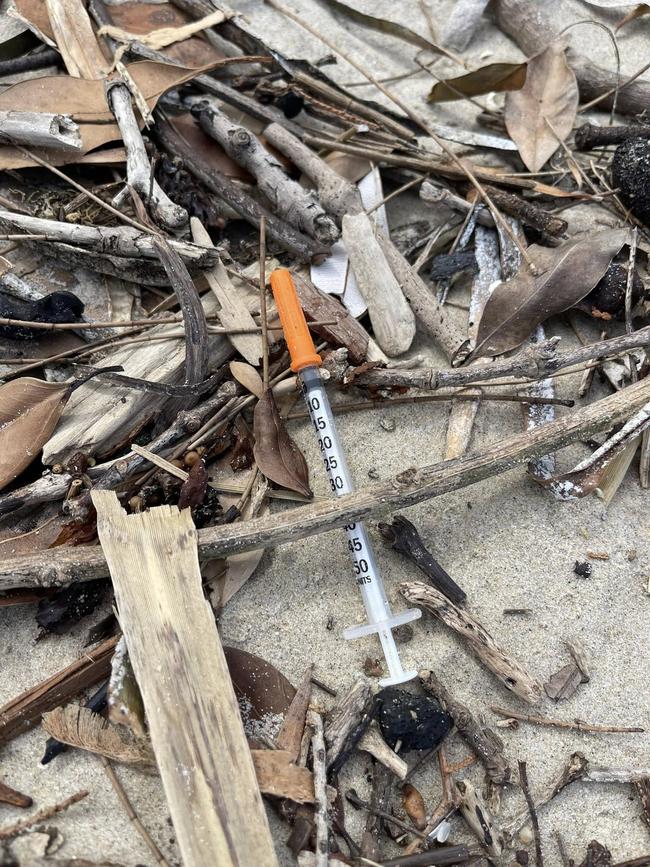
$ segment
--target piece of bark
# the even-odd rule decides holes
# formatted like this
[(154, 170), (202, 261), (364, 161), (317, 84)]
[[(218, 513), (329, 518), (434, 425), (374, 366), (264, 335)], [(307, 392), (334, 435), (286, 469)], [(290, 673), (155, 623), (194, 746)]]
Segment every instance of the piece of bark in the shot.
[(650, 125), (642, 125), (634, 124), (622, 126), (610, 126), (604, 127), (589, 123), (585, 123), (574, 132), (574, 140), (576, 148), (581, 151), (586, 151), (594, 148), (619, 144), (629, 138), (650, 138)]
[[(25, 215), (0, 208), (0, 226), (7, 232), (15, 234), (23, 231), (29, 241), (28, 235), (43, 235), (54, 241), (85, 247), (98, 253), (110, 253), (115, 256), (129, 258), (142, 258), (156, 262), (158, 258), (152, 235), (130, 226), (93, 226), (62, 222)], [(181, 257), (186, 264), (199, 268), (210, 267), (216, 263), (218, 255), (215, 249), (176, 239), (170, 238), (168, 243)], [(41, 242), (41, 248), (45, 242)]]
[(613, 867), (613, 860), (610, 851), (596, 840), (593, 840), (588, 844), (585, 859), (581, 862), (580, 867)]
[(267, 151), (251, 131), (234, 123), (219, 110), (215, 101), (197, 106), (201, 128), (221, 145), (229, 156), (256, 178), (258, 187), (270, 203), (274, 212), (301, 231), (323, 244), (330, 245), (338, 239), (339, 231), (330, 217), (323, 210), (314, 194), (310, 193), (288, 177), (281, 165), (271, 153)]
[(408, 601), (417, 603), (434, 615), (465, 640), (469, 648), (497, 677), (505, 687), (529, 703), (534, 704), (540, 700), (542, 692), (541, 684), (526, 671), (517, 661), (498, 645), (492, 636), (479, 621), (466, 611), (459, 609), (441, 593), (431, 586), (418, 582), (404, 582), (398, 586), (400, 591)]
[(367, 752), (383, 765), (395, 776), (402, 781), (406, 778), (408, 771), (408, 766), (406, 762), (390, 748), (382, 736), (378, 725), (373, 720), (368, 727), (360, 739), (357, 744), (357, 749)]
[[(67, 702), (85, 689), (96, 684), (109, 675), (111, 660), (118, 638), (112, 637), (86, 653), (80, 658), (48, 678), (8, 702), (0, 708), (0, 745), (5, 744), (18, 735), (29, 729), (40, 720), (41, 714)], [(48, 551), (48, 556), (52, 559), (52, 553)]]
[[(218, 256), (216, 263), (203, 273), (220, 306), (219, 314), (222, 325), (227, 328), (254, 328), (257, 324), (235, 288), (225, 267)], [(262, 337), (257, 334), (235, 334), (228, 334), (228, 338), (237, 351), (253, 366), (258, 366), (262, 354)], [(192, 217), (190, 223), (193, 240), (196, 244), (209, 248), (214, 248), (209, 234), (197, 218)]]
[[(628, 77), (597, 66), (589, 58), (570, 50), (568, 56), (569, 63), (576, 75), (581, 102), (587, 102), (608, 92), (613, 92), (598, 103), (601, 109), (609, 108), (613, 105), (614, 91), (618, 87), (616, 103), (618, 112), (623, 114), (638, 115), (650, 109), (650, 82), (638, 79), (622, 88)], [(538, 53), (541, 46), (550, 44), (559, 34), (563, 25), (555, 18), (551, 18), (545, 9), (531, 0), (498, 0), (494, 9), (499, 27), (519, 46), (526, 56), (530, 57)]]
[(430, 553), (425, 546), (415, 526), (402, 515), (395, 515), (391, 524), (379, 523), (378, 528), (383, 538), (390, 543), (394, 549), (408, 558), (428, 577), (432, 584), (456, 605), (462, 604), (466, 599), (466, 594), (450, 577)]
[(503, 833), (491, 815), (480, 793), (469, 780), (456, 781), (456, 788), (459, 794), (459, 803), (458, 808), (461, 815), (469, 828), (474, 834), (490, 857), (499, 859), (505, 846), (505, 841)]
[(503, 752), (504, 745), (499, 736), (484, 723), (479, 722), (467, 706), (455, 699), (432, 671), (423, 669), (418, 675), (424, 689), (438, 700), (444, 709), (452, 718), (458, 732), (484, 765), (488, 779), (496, 785), (504, 786), (511, 780), (511, 768)]
[(127, 182), (138, 194), (148, 207), (155, 222), (169, 230), (175, 230), (184, 226), (188, 220), (188, 214), (186, 210), (169, 199), (153, 176), (153, 170), (146, 151), (140, 128), (133, 109), (131, 92), (125, 83), (119, 81), (111, 84), (107, 89), (107, 102), (117, 122), (127, 153)]
[(195, 152), (175, 128), (157, 113), (156, 118), (156, 135), (167, 151), (181, 158), (186, 168), (200, 181), (235, 210), (244, 219), (259, 229), (261, 218), (265, 217), (267, 236), (298, 257), (300, 261), (320, 260), (328, 254), (328, 248), (302, 232), (261, 205), (241, 187), (236, 185), (215, 168), (213, 164), (199, 153)]
[(78, 124), (67, 115), (39, 112), (8, 110), (1, 110), (0, 115), (0, 140), (5, 140), (12, 144), (21, 144), (36, 147), (52, 148), (68, 150), (81, 150), (81, 141)]
[(299, 138), (278, 123), (271, 123), (264, 130), (265, 139), (298, 167), (306, 175), (313, 181), (317, 188), (320, 201), (323, 208), (341, 220), (345, 214), (358, 214), (364, 210), (357, 187), (345, 179), (330, 167), (317, 153), (301, 142)]
[(307, 713), (311, 698), (311, 682), (314, 666), (312, 662), (308, 668), (285, 715), (281, 726), (275, 741), (276, 749), (288, 751), (294, 763), (298, 762), (300, 755), (300, 749), (305, 727)]
[(330, 766), (337, 760), (345, 748), (349, 735), (358, 724), (364, 711), (373, 696), (370, 682), (360, 677), (337, 703), (330, 713), (325, 726), (324, 734), (328, 752), (328, 762)]
[(100, 78), (109, 71), (109, 64), (102, 53), (94, 33), (89, 17), (82, 0), (45, 0), (51, 29), (69, 75), (78, 78), (95, 79)]
[(314, 790), (314, 782), (312, 774), (307, 768), (296, 765), (291, 754), (283, 750), (254, 750), (250, 753), (260, 791), (264, 794), (279, 798), (285, 798), (299, 804), (313, 804), (315, 799)]
[(238, 865), (244, 863), (274, 866), (278, 864), (236, 698), (209, 603), (204, 598), (196, 544), (197, 535), (189, 511), (163, 506), (129, 516), (122, 510), (114, 492), (100, 491), (93, 492), (99, 538), (109, 564), (121, 623), (146, 710), (152, 743), (183, 859), (186, 864)]
[(579, 639), (572, 639), (564, 642), (567, 648), (582, 676), (582, 682), (587, 683), (590, 679), (590, 665), (587, 650)]
[(364, 214), (347, 215), (343, 219), (343, 241), (361, 294), (366, 302), (376, 341), (385, 353), (392, 357), (401, 355), (409, 349), (415, 335), (415, 317), (377, 240), (369, 217)]
[(457, 364), (464, 360), (467, 338), (450, 319), (447, 312), (440, 304), (426, 285), (386, 234), (376, 229), (376, 234), (380, 247), (412, 310), (421, 326), (444, 353), (451, 364)]
[(331, 322), (331, 324), (313, 326), (313, 331), (327, 341), (346, 348), (352, 364), (362, 364), (366, 361), (370, 337), (366, 330), (346, 309), (338, 300), (319, 291), (308, 279), (296, 274), (296, 287), (302, 307), (308, 322), (319, 321)]
[[(484, 451), (458, 460), (407, 470), (379, 485), (339, 498), (296, 508), (284, 513), (224, 527), (212, 527), (199, 531), (200, 556), (205, 559), (224, 556), (295, 541), (361, 520), (380, 509), (403, 508), (492, 477), (534, 457), (587, 438), (600, 431), (611, 429), (648, 401), (650, 381), (646, 379), (629, 386), (624, 390), (597, 401), (540, 429), (502, 439)], [(0, 561), (0, 592), (23, 587), (53, 587), (106, 577), (108, 573), (105, 557), (98, 548), (60, 546), (55, 560), (49, 552), (17, 556)]]
[(382, 832), (382, 820), (376, 811), (390, 812), (394, 780), (393, 776), (384, 765), (376, 761), (373, 764), (373, 776), (370, 802), (372, 809), (368, 814), (360, 845), (361, 855), (372, 861), (380, 861), (382, 852), (381, 838)]
[(33, 802), (32, 798), (8, 786), (0, 780), (0, 803), (6, 804), (20, 808), (27, 808), (31, 806)]

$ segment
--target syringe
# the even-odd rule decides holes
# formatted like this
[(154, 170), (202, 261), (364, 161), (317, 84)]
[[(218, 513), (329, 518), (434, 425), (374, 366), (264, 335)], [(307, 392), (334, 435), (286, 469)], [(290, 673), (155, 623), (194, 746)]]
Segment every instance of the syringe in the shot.
[[(320, 452), (328, 475), (332, 491), (338, 496), (353, 492), (353, 485), (339, 439), (328, 397), (320, 373), (321, 357), (317, 354), (304, 315), (291, 274), (287, 269), (276, 269), (271, 275), (270, 281), (291, 359), (291, 369), (299, 375), (311, 419), (317, 434)], [(355, 575), (364, 603), (368, 619), (366, 624), (345, 629), (343, 635), (348, 640), (376, 633), (380, 640), (390, 676), (379, 680), (382, 686), (397, 684), (413, 679), (417, 672), (403, 670), (391, 629), (421, 617), (420, 609), (408, 609), (398, 614), (392, 613), (376, 563), (371, 543), (363, 522), (355, 522), (345, 527)]]

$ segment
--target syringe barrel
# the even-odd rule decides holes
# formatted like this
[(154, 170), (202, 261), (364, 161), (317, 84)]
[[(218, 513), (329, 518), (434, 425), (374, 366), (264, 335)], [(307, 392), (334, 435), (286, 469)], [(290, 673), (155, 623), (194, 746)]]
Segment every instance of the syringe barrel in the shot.
[[(319, 449), (329, 478), (332, 491), (338, 496), (350, 493), (355, 489), (340, 445), (333, 415), (320, 372), (317, 367), (305, 367), (300, 373), (309, 413), (317, 434)], [(376, 562), (373, 548), (366, 529), (362, 522), (353, 522), (346, 526), (348, 545), (358, 586), (361, 593), (370, 624), (378, 624), (385, 621), (390, 623), (393, 617)], [(390, 642), (392, 637), (389, 628)]]

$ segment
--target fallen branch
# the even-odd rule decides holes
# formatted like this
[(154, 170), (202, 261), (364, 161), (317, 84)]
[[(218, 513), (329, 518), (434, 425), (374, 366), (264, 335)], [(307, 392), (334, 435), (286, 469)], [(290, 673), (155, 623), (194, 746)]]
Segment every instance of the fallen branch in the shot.
[[(610, 93), (598, 103), (603, 108), (612, 106), (615, 97), (617, 111), (624, 114), (638, 115), (650, 109), (650, 82), (637, 81), (627, 84), (627, 77), (599, 67), (585, 56), (570, 51), (568, 59), (577, 79), (581, 101), (586, 102)], [(564, 22), (551, 20), (541, 5), (530, 0), (498, 0), (495, 9), (498, 25), (519, 46), (526, 56), (530, 57), (538, 53), (541, 47), (550, 43), (558, 36)]]
[[(15, 737), (31, 728), (41, 717), (43, 713), (66, 703), (87, 688), (93, 686), (110, 674), (111, 660), (118, 638), (112, 637), (88, 652), (80, 658), (35, 686), (30, 688), (0, 708), (0, 745), (8, 743)], [(48, 552), (51, 559), (53, 552)]]
[(506, 785), (511, 779), (511, 769), (503, 753), (503, 743), (497, 734), (485, 724), (480, 722), (472, 713), (469, 708), (454, 698), (433, 672), (429, 670), (419, 671), (419, 677), (423, 688), (440, 702), (443, 708), (452, 718), (458, 732), (484, 765), (488, 779), (498, 786)]
[(45, 147), (69, 150), (81, 150), (81, 140), (78, 124), (67, 115), (59, 114), (10, 110), (0, 110), (0, 141), (5, 140), (12, 143), (24, 144), (35, 147)]
[(315, 797), (315, 805), (314, 816), (316, 832), (315, 850), (316, 854), (316, 867), (328, 867), (329, 837), (328, 805), (327, 794), (327, 764), (322, 717), (317, 713), (310, 710), (307, 714), (307, 723), (312, 729), (312, 750)]
[(544, 378), (560, 370), (592, 361), (624, 354), (635, 348), (650, 346), (650, 326), (634, 332), (572, 349), (562, 353), (556, 353), (557, 337), (531, 346), (521, 351), (514, 357), (479, 366), (450, 370), (430, 368), (404, 369), (374, 369), (358, 373), (352, 369), (343, 376), (343, 383), (348, 379), (360, 385), (384, 388), (394, 387), (398, 388), (407, 387), (434, 391), (440, 388), (460, 387), (507, 378), (535, 380)]
[(531, 704), (535, 704), (541, 697), (542, 685), (526, 671), (517, 661), (501, 648), (483, 625), (469, 613), (460, 609), (435, 588), (420, 582), (404, 582), (399, 585), (399, 590), (408, 601), (417, 603), (434, 615), (464, 639), (472, 652), (493, 672), (506, 688)]
[[(6, 210), (0, 210), (0, 226), (6, 229), (25, 232), (25, 242), (30, 242), (30, 235), (43, 235), (51, 241), (80, 246), (101, 254), (109, 254), (116, 257), (157, 260), (157, 253), (152, 235), (128, 226), (115, 227), (82, 225), (29, 216)], [(181, 257), (186, 264), (201, 268), (213, 266), (217, 259), (217, 254), (214, 249), (175, 239), (169, 239), (169, 244)]]
[(493, 705), (490, 710), (504, 717), (544, 727), (558, 728), (589, 733), (643, 733), (646, 729), (639, 727), (593, 725), (580, 720), (566, 721), (531, 715), (509, 708)]
[[(302, 506), (287, 512), (224, 527), (209, 528), (199, 531), (199, 551), (203, 558), (220, 557), (295, 541), (363, 519), (376, 511), (403, 508), (497, 475), (531, 459), (608, 429), (626, 419), (650, 398), (650, 379), (645, 379), (545, 426), (500, 440), (483, 452), (420, 468), (411, 468), (380, 485), (332, 500)], [(6, 558), (0, 564), (0, 592), (21, 587), (52, 587), (108, 576), (105, 558), (99, 548), (59, 546), (56, 559), (48, 552)]]
[(261, 217), (265, 216), (267, 235), (302, 261), (310, 261), (327, 256), (328, 248), (317, 242), (265, 208), (241, 188), (228, 179), (203, 156), (192, 148), (158, 110), (156, 114), (156, 134), (167, 151), (180, 157), (184, 165), (197, 179), (234, 209), (242, 218), (259, 229)]
[(536, 863), (537, 867), (544, 867), (543, 855), (542, 854), (539, 823), (535, 806), (530, 790), (528, 779), (526, 762), (520, 760), (518, 763), (520, 785), (524, 795), (529, 813), (533, 830), (535, 847)]
[(576, 148), (581, 151), (587, 151), (597, 147), (601, 147), (620, 144), (629, 138), (650, 138), (650, 125), (634, 125), (601, 127), (590, 123), (585, 123), (575, 131), (574, 140)]
[(467, 825), (474, 834), (487, 853), (492, 858), (499, 859), (503, 851), (505, 843), (504, 837), (502, 832), (491, 815), (480, 793), (469, 780), (456, 781), (456, 787), (460, 796), (458, 807), (460, 813)]
[(81, 790), (63, 801), (52, 806), (42, 809), (29, 818), (8, 827), (0, 828), (0, 840), (5, 840), (13, 838), (37, 824), (51, 818), (76, 803), (77, 803), (89, 795), (88, 790)]
[(124, 82), (118, 81), (107, 86), (107, 102), (115, 118), (127, 152), (127, 178), (129, 186), (133, 188), (148, 206), (155, 221), (166, 229), (173, 230), (184, 226), (188, 220), (188, 214), (185, 209), (171, 201), (154, 178), (152, 168), (146, 151), (138, 122), (133, 108), (130, 90)]
[(235, 124), (218, 109), (216, 99), (198, 103), (195, 109), (199, 116), (200, 124), (205, 133), (218, 142), (230, 157), (254, 176), (260, 190), (271, 204), (273, 211), (300, 231), (305, 232), (319, 242), (329, 246), (339, 238), (339, 232), (334, 222), (321, 207), (315, 194), (309, 192), (287, 176), (281, 165), (273, 155), (265, 149), (253, 133), (244, 127)]

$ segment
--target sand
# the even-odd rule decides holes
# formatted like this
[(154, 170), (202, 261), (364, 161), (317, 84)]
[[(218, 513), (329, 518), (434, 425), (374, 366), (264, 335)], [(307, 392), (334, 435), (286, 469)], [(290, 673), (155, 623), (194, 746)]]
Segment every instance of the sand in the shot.
[[(532, 482), (522, 468), (405, 511), (440, 562), (466, 591), (470, 608), (511, 654), (543, 681), (569, 660), (563, 640), (579, 637), (592, 657), (592, 675), (571, 700), (557, 706), (545, 700), (539, 711), (567, 719), (576, 717), (597, 723), (649, 725), (648, 676), (648, 579), (650, 572), (647, 506), (635, 463), (608, 510), (595, 498), (560, 504)], [(373, 638), (346, 643), (340, 630), (364, 617), (351, 574), (343, 535), (339, 530), (267, 552), (254, 576), (229, 604), (221, 623), (223, 642), (260, 654), (296, 683), (309, 662), (315, 663), (317, 676), (342, 690), (352, 683), (367, 657), (380, 655)], [(0, 750), (0, 773), (6, 782), (32, 795), (38, 808), (62, 799), (83, 786), (91, 791), (89, 797), (53, 822), (65, 837), (60, 856), (110, 860), (130, 867), (154, 862), (124, 814), (96, 757), (77, 752), (65, 754), (45, 769), (38, 766), (45, 737), (35, 730)], [(358, 487), (413, 466), (434, 463), (442, 458), (448, 413), (446, 404), (427, 404), (339, 416), (339, 428)], [(611, 849), (615, 861), (640, 856), (650, 850), (650, 838), (637, 801), (629, 785), (577, 784), (541, 813), (542, 836), (548, 867), (560, 863), (553, 834), (561, 832), (570, 855), (580, 863), (587, 843), (594, 837)], [(616, 766), (649, 767), (649, 735), (590, 735), (525, 726), (501, 731), (510, 760), (526, 759), (533, 794), (540, 793), (557, 777), (570, 754), (577, 749), (595, 763)], [(494, 702), (524, 709), (446, 628), (427, 616), (414, 626), (414, 639), (401, 649), (404, 666), (433, 668), (455, 694), (494, 725), (497, 719), (488, 709)], [(52, 637), (36, 643), (32, 608), (0, 609), (0, 703), (66, 664), (81, 652), (87, 620), (65, 637)], [(380, 77), (412, 68), (413, 48), (396, 42), (386, 54), (386, 38), (346, 24), (313, 0), (291, 3)], [(171, 862), (178, 863), (174, 834), (158, 778), (119, 768), (120, 775), (142, 819)], [(329, 52), (269, 8), (252, 0), (235, 4), (252, 18), (269, 41), (288, 54), (314, 60)], [(486, 404), (479, 411), (471, 449), (477, 449), (521, 429), (521, 413), (516, 405)], [(372, 521), (370, 526), (388, 593), (396, 611), (404, 607), (395, 588), (401, 580), (419, 578), (413, 566), (381, 543)], [(520, 58), (518, 50), (488, 22), (466, 54), (471, 65)], [(421, 101), (430, 85), (424, 75), (399, 83), (399, 91), (441, 123), (458, 123), (468, 111), (454, 102), (432, 111)], [(633, 71), (647, 59), (643, 19), (622, 32), (619, 39), (623, 70)], [(603, 65), (613, 65), (611, 44), (598, 27), (583, 25), (572, 31), (575, 44)], [(294, 420), (290, 429), (307, 456), (315, 493), (325, 496), (327, 487), (308, 423)], [(389, 13), (424, 34), (427, 30), (415, 3), (365, 2), (359, 6), (376, 14)], [(347, 765), (340, 780), (343, 791), (353, 784), (362, 795), (368, 793), (368, 758), (361, 755)], [(619, 13), (605, 13), (576, 1), (563, 4), (562, 24), (593, 17), (611, 24)], [(413, 197), (388, 210), (393, 229), (417, 217), (435, 220)], [(431, 806), (438, 800), (437, 776), (425, 768), (414, 780)], [(593, 561), (593, 576), (584, 580), (573, 574), (574, 563), (593, 551), (606, 553), (609, 559)], [(288, 830), (270, 815), (283, 865), (295, 863), (284, 845)], [(359, 81), (359, 74), (342, 63), (326, 68), (340, 82)], [(521, 794), (512, 789), (504, 798), (503, 813), (506, 817), (523, 805)], [(562, 454), (559, 466), (568, 468), (588, 451), (580, 444)], [(434, 25), (441, 30), (451, 3), (432, 3)], [(567, 348), (576, 340), (564, 327), (552, 323), (547, 333), (561, 335)], [(19, 811), (0, 805), (0, 826), (19, 818)], [(420, 338), (412, 350), (435, 362), (440, 360)], [(357, 838), (362, 817), (347, 809), (350, 830)], [(560, 379), (560, 394), (575, 394), (575, 378)], [(451, 758), (462, 758), (467, 750), (454, 739)], [(530, 615), (504, 615), (506, 608), (530, 608)], [(454, 840), (468, 839), (460, 823), (454, 822)], [(314, 696), (325, 709), (333, 701), (318, 690)], [(476, 767), (466, 774), (480, 784)], [(443, 61), (439, 67), (449, 73), (453, 65)], [(370, 87), (355, 91), (370, 97)]]

